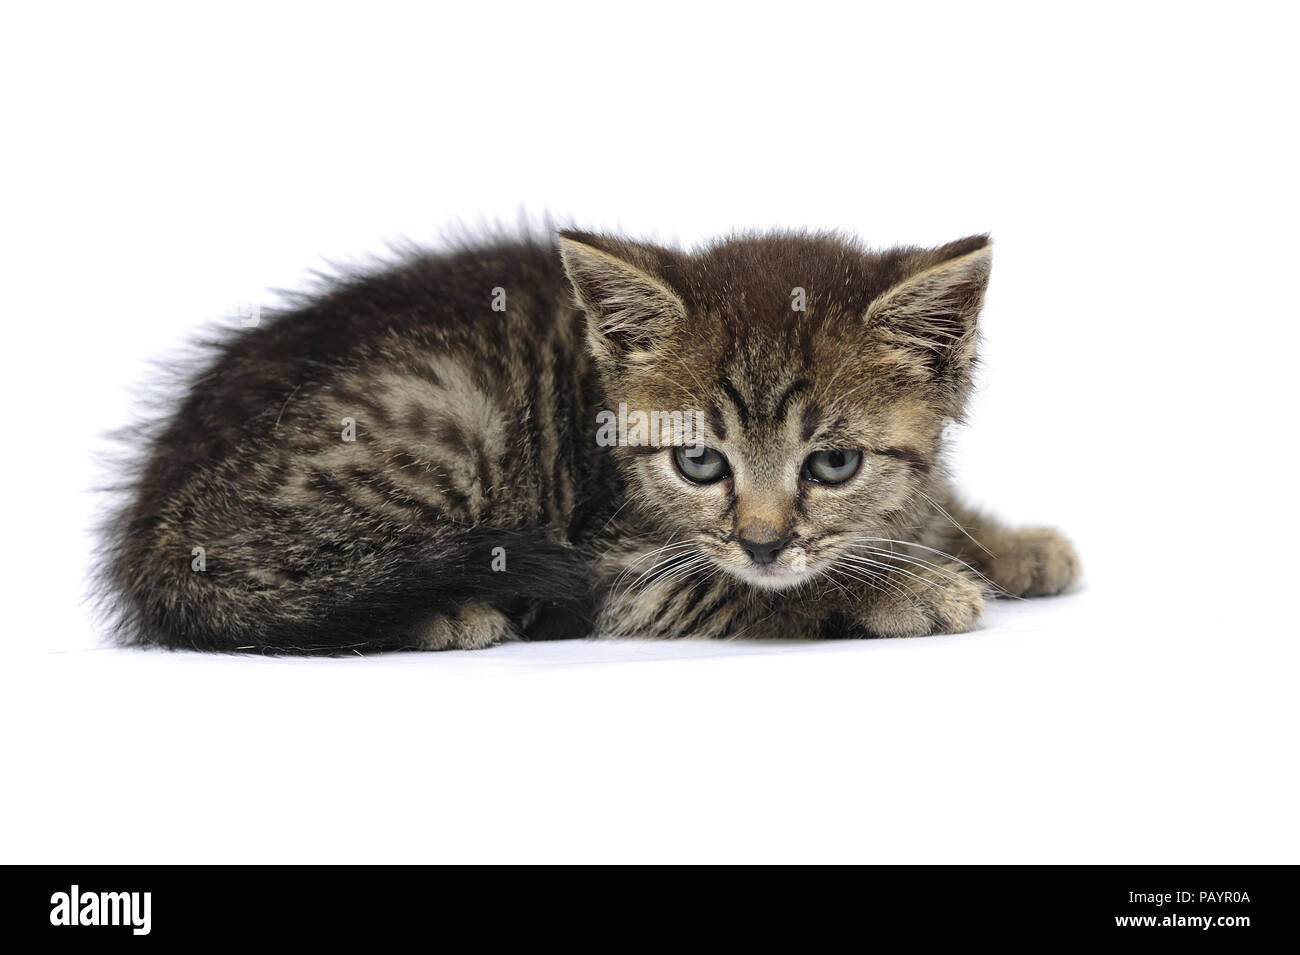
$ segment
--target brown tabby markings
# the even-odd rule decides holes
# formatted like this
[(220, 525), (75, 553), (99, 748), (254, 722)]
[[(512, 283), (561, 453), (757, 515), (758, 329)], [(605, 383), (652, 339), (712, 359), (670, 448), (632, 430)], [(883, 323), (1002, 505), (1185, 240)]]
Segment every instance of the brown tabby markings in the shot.
[[(504, 243), (445, 255), (418, 255), (390, 271), (351, 279), (227, 342), (153, 439), (128, 505), (111, 529), (108, 589), (127, 641), (198, 649), (327, 652), (400, 648), (477, 648), (511, 638), (573, 635), (743, 637), (909, 636), (971, 629), (988, 596), (1058, 594), (1079, 576), (1071, 545), (1051, 529), (1013, 531), (960, 505), (940, 461), (944, 423), (962, 415), (975, 356), (976, 320), (989, 274), (989, 240), (976, 236), (937, 248), (869, 252), (842, 237), (793, 233), (735, 237), (691, 253), (571, 231), (555, 247), (539, 242)], [(716, 483), (693, 483), (675, 466), (672, 447), (598, 447), (596, 413), (622, 403), (633, 409), (702, 409), (701, 443), (723, 455), (730, 470)], [(859, 469), (840, 485), (809, 477), (809, 456), (822, 451), (859, 452)], [(777, 549), (766, 564), (745, 549), (756, 542)], [(495, 287), (508, 291), (504, 314), (488, 305)], [(806, 311), (791, 310), (791, 288), (806, 289)], [(207, 568), (195, 571), (190, 554), (201, 545)], [(354, 422), (356, 440), (344, 440), (344, 420)]]

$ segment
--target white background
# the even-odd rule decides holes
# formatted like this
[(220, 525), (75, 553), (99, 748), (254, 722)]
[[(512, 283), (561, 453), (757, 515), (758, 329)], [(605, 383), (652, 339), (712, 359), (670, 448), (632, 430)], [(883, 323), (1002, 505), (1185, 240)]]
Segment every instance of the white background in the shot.
[[(1042, 4), (689, 4), (334, 6), (9, 5), (0, 24), (4, 401), (3, 862), (517, 861), (1300, 862), (1297, 858), (1294, 398), (1298, 315), (1294, 6), (1097, 3), (1070, 13)], [(157, 378), (151, 366), (195, 334), (333, 261), (358, 261), (400, 236), (432, 243), (458, 223), (514, 222), (522, 212), (689, 243), (740, 226), (841, 227), (876, 243), (937, 243), (987, 229), (997, 241), (980, 392), (953, 459), (970, 496), (1015, 520), (1058, 523), (1080, 546), (1087, 581), (1070, 597), (992, 607), (982, 630), (958, 637), (812, 645), (572, 642), (459, 653), (302, 661), (112, 650), (83, 602), (108, 431), (133, 419), (130, 392)]]

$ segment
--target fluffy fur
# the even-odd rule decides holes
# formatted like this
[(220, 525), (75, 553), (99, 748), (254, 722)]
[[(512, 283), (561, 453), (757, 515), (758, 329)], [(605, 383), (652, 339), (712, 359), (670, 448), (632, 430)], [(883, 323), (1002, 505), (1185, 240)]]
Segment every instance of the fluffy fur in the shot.
[[(1054, 530), (1013, 531), (960, 505), (941, 469), (943, 424), (962, 415), (976, 357), (977, 319), (992, 261), (988, 237), (975, 236), (935, 249), (868, 250), (838, 235), (783, 233), (731, 237), (691, 253), (589, 233), (563, 232), (556, 241), (501, 241), (446, 254), (414, 254), (398, 265), (346, 280), (223, 343), (150, 442), (130, 489), (130, 501), (111, 523), (104, 590), (124, 642), (201, 650), (307, 652), (477, 648), (507, 639), (564, 636), (840, 637), (909, 636), (971, 629), (990, 595), (1058, 594), (1079, 575), (1075, 552)], [(598, 415), (618, 407), (700, 413), (698, 433), (655, 433), (649, 445), (602, 446), (596, 439)], [(682, 443), (710, 449), (726, 462), (725, 477), (697, 484), (677, 464)], [(861, 464), (842, 484), (819, 481), (807, 463), (818, 452), (854, 453)]]

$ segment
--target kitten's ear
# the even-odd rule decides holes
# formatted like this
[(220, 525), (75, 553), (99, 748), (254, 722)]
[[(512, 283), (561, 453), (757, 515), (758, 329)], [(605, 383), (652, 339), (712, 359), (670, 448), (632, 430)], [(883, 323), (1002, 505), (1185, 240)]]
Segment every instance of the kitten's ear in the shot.
[(866, 322), (909, 357), (908, 363), (937, 377), (967, 374), (975, 357), (976, 323), (986, 290), (991, 267), (992, 245), (988, 235), (965, 238), (920, 255), (913, 272), (880, 295), (867, 307)]
[(685, 307), (675, 292), (656, 273), (655, 252), (647, 248), (583, 233), (562, 232), (559, 236), (561, 254), (566, 272), (573, 286), (580, 306), (588, 316), (589, 344), (596, 357), (615, 361), (634, 351), (649, 350), (686, 317)]

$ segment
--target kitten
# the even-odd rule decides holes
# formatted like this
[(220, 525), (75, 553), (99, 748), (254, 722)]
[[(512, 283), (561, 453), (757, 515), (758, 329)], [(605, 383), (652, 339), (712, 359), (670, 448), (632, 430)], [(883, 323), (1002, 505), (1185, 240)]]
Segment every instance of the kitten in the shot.
[(528, 239), (411, 258), (387, 271), (349, 278), (227, 341), (153, 437), (125, 508), (110, 527), (106, 590), (124, 642), (192, 649), (320, 652), (487, 647), (505, 639), (597, 635), (676, 637), (877, 637), (959, 632), (975, 626), (987, 596), (1058, 594), (1077, 579), (1079, 564), (1069, 542), (1050, 529), (1009, 530), (954, 498), (941, 465), (943, 425), (963, 414), (975, 360), (976, 322), (990, 272), (990, 240), (978, 235), (936, 248), (872, 252), (833, 234), (778, 233), (727, 238), (694, 253), (568, 230), (552, 243)]

